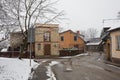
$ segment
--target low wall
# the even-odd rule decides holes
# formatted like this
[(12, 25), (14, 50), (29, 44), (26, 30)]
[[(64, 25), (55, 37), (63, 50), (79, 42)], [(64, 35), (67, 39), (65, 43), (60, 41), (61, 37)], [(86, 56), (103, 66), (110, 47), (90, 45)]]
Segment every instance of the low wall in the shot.
[(60, 51), (60, 56), (72, 56), (83, 53), (85, 51), (83, 50), (60, 50), (59, 53)]
[[(21, 55), (19, 51), (9, 51), (7, 52), (0, 52), (0, 57), (7, 57), (12, 58), (16, 58), (20, 56), (23, 58), (29, 58), (30, 54), (31, 53), (27, 52), (22, 54)], [(32, 54), (32, 58), (36, 57), (35, 56), (33, 51)]]

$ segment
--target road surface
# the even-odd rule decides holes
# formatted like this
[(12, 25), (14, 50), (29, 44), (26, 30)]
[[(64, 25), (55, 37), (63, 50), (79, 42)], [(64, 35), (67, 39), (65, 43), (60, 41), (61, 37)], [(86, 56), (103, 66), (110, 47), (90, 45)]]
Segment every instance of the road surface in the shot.
[[(52, 59), (47, 60), (47, 62), (42, 63), (35, 71), (37, 72), (35, 72), (32, 80), (55, 80), (55, 79), (49, 79), (49, 78), (46, 74), (47, 68), (46, 70), (46, 66), (49, 66), (49, 63), (53, 61), (56, 61), (60, 63), (52, 66), (51, 67), (52, 71), (55, 75), (55, 76), (56, 80), (116, 80), (120, 80), (120, 68), (118, 67), (112, 66), (114, 65), (105, 64), (102, 59), (102, 55), (101, 57), (98, 53), (95, 53), (95, 54), (83, 56), (74, 57), (70, 58), (68, 56), (68, 58)], [(45, 58), (44, 60), (46, 60)]]

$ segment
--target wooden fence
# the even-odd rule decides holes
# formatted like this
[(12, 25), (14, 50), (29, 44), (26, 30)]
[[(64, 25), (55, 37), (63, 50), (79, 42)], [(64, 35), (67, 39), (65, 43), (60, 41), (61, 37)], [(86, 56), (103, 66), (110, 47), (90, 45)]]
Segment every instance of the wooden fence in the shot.
[[(15, 58), (21, 56), (23, 58), (29, 58), (30, 54), (29, 52), (23, 53), (21, 55), (19, 51), (8, 51), (6, 52), (0, 52), (0, 57), (4, 57)], [(36, 57), (35, 56), (34, 52), (32, 52), (32, 58)]]
[(72, 56), (83, 53), (85, 51), (83, 50), (60, 50), (59, 53), (60, 51), (60, 56)]

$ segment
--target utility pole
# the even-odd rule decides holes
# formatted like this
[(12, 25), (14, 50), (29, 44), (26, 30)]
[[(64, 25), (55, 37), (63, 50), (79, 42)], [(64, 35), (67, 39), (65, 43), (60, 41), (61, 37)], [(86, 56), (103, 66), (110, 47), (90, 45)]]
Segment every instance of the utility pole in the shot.
[(33, 26), (31, 26), (29, 33), (30, 31), (30, 50), (29, 48), (30, 52), (30, 67), (31, 65), (31, 60), (32, 56), (31, 58), (32, 54), (32, 34)]

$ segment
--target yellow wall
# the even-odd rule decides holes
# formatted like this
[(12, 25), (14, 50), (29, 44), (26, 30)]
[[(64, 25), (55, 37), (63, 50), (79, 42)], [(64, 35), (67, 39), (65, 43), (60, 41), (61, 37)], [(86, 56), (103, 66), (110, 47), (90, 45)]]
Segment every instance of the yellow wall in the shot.
[[(47, 24), (49, 25), (45, 24), (47, 25), (42, 25), (44, 26), (40, 25), (41, 26), (37, 25), (37, 27), (35, 29), (35, 55), (38, 56), (44, 55), (44, 45), (46, 44), (50, 44), (51, 48), (50, 52), (51, 50), (50, 54), (51, 52), (51, 55), (59, 55), (59, 37), (58, 28), (58, 24), (57, 26), (52, 24), (53, 25)], [(49, 31), (51, 35), (50, 34), (51, 38), (51, 41), (49, 42), (44, 42), (44, 37), (43, 37), (45, 32), (48, 31)], [(41, 48), (39, 51), (38, 48), (38, 44), (41, 44)]]
[(117, 50), (116, 45), (117, 47), (116, 40), (116, 36), (120, 36), (120, 31), (114, 31), (116, 32), (112, 32), (110, 33), (111, 39), (111, 51), (112, 57), (116, 58), (120, 58), (120, 50)]
[(104, 45), (104, 50), (106, 57), (107, 60), (111, 60), (111, 55), (110, 50), (111, 52), (110, 47), (111, 49), (111, 43), (109, 39), (107, 39)]

